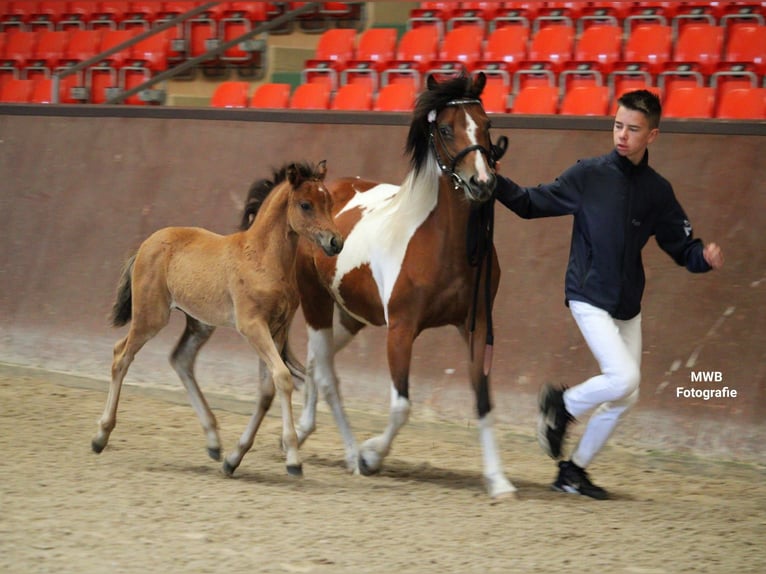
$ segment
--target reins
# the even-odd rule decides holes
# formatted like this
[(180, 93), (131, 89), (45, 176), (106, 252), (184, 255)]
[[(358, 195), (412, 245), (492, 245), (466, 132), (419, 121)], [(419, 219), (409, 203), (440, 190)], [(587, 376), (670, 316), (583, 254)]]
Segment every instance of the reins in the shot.
[[(492, 313), (492, 254), (494, 231), (494, 208), (495, 198), (494, 193), (489, 200), (472, 209), (470, 213), (467, 228), (467, 255), (469, 264), (476, 269), (474, 289), (473, 287), (469, 336), (469, 349), (473, 360), (473, 335), (475, 331), (478, 309), (479, 295), (482, 271), (485, 275), (484, 300), (487, 318), (484, 362), (483, 369), (485, 376), (489, 375), (491, 368), (494, 339)], [(485, 156), (490, 167), (494, 169), (497, 162), (504, 154), (507, 148), (508, 140), (506, 136), (501, 136), (495, 144), (491, 144), (490, 151), (478, 144), (466, 147), (453, 157), (449, 155), (439, 134), (439, 142), (447, 155), (450, 166), (441, 159), (436, 142), (437, 134), (435, 116), (429, 123), (429, 133), (430, 143), (440, 170), (451, 177), (455, 190), (468, 191), (469, 185), (455, 170), (460, 161), (469, 153), (477, 151)], [(481, 104), (480, 99), (467, 98), (448, 101), (444, 106), (455, 106), (469, 104)]]

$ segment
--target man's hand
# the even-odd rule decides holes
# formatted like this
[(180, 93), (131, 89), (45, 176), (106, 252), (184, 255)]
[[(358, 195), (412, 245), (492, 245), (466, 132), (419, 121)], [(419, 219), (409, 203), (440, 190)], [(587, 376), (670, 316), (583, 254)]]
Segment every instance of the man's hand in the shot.
[(714, 243), (708, 243), (703, 250), (703, 256), (707, 263), (714, 269), (720, 269), (724, 263), (723, 253), (720, 247)]

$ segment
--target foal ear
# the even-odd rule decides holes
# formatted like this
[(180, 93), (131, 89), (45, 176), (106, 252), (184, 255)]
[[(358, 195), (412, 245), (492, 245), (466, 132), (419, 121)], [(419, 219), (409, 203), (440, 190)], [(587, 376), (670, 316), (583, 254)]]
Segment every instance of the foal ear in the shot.
[(327, 171), (326, 160), (321, 160), (317, 165), (315, 173), (319, 180), (324, 181)]
[(287, 178), (292, 187), (295, 188), (299, 186), (300, 182), (300, 171), (295, 163), (293, 163), (286, 167), (286, 172)]

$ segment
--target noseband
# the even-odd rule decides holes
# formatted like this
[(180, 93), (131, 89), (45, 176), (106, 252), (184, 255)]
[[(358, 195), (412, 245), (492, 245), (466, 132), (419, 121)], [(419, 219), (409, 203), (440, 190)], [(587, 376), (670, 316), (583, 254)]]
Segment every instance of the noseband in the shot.
[[(505, 152), (507, 145), (507, 140), (504, 136), (499, 139), (497, 145), (492, 144), (490, 150), (479, 144), (468, 146), (457, 153), (454, 157), (449, 155), (447, 148), (441, 136), (436, 128), (436, 113), (432, 112), (429, 116), (429, 137), (431, 146), (438, 165), (442, 172), (450, 176), (455, 190), (462, 190), (466, 193), (470, 192), (470, 185), (455, 171), (459, 163), (468, 153), (477, 151), (484, 155), (490, 168), (494, 170), (497, 161)], [(481, 100), (473, 98), (454, 99), (446, 103), (444, 107), (453, 107), (464, 105), (476, 104), (481, 105)], [(439, 142), (447, 155), (446, 159), (450, 163), (449, 167), (443, 160), (436, 145), (436, 137), (440, 138)]]

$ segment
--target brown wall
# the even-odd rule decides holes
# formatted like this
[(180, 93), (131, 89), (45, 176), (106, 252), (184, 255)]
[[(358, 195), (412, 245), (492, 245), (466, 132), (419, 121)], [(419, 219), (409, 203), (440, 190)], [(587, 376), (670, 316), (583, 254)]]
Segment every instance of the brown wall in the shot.
[[(5, 110), (0, 123), (0, 360), (108, 377), (111, 345), (120, 335), (105, 322), (123, 260), (150, 232), (168, 225), (198, 225), (224, 234), (234, 230), (249, 183), (290, 159), (327, 160), (331, 176), (356, 175), (395, 183), (402, 180), (408, 167), (403, 151), (407, 117), (391, 116), (382, 122), (327, 124), (322, 116), (229, 116), (137, 117), (26, 111)], [(616, 440), (646, 448), (681, 448), (700, 453), (750, 459), (763, 454), (766, 393), (766, 259), (764, 247), (766, 205), (763, 126), (749, 126), (745, 135), (689, 133), (688, 124), (670, 122), (651, 150), (652, 165), (672, 181), (699, 237), (722, 244), (727, 260), (723, 272), (694, 276), (675, 266), (652, 242), (644, 252), (648, 278), (643, 314), (644, 348), (641, 402)], [(500, 207), (497, 216), (497, 243), (504, 275), (495, 311), (496, 343), (493, 384), (497, 419), (528, 431), (534, 416), (535, 393), (543, 380), (574, 384), (595, 373), (595, 364), (563, 304), (563, 282), (571, 219), (523, 221)], [(602, 153), (610, 147), (609, 123), (510, 123), (499, 118), (494, 133), (510, 137), (510, 147), (501, 169), (523, 185), (549, 181), (578, 158)], [(463, 350), (455, 332), (443, 329), (425, 333), (416, 345), (412, 380), (415, 411), (472, 419), (473, 400), (464, 376)], [(339, 368), (348, 402), (386, 409), (388, 390), (382, 332), (370, 330), (340, 354)], [(199, 361), (203, 388), (252, 396), (251, 383), (255, 361), (234, 335), (220, 333)], [(173, 328), (139, 356), (127, 381), (177, 385), (164, 360), (181, 325), (175, 320)], [(676, 386), (724, 387), (737, 389), (737, 399), (697, 400), (676, 398)], [(692, 370), (719, 371), (724, 379), (720, 383), (689, 383)], [(305, 339), (299, 326), (294, 337), (301, 352)]]

